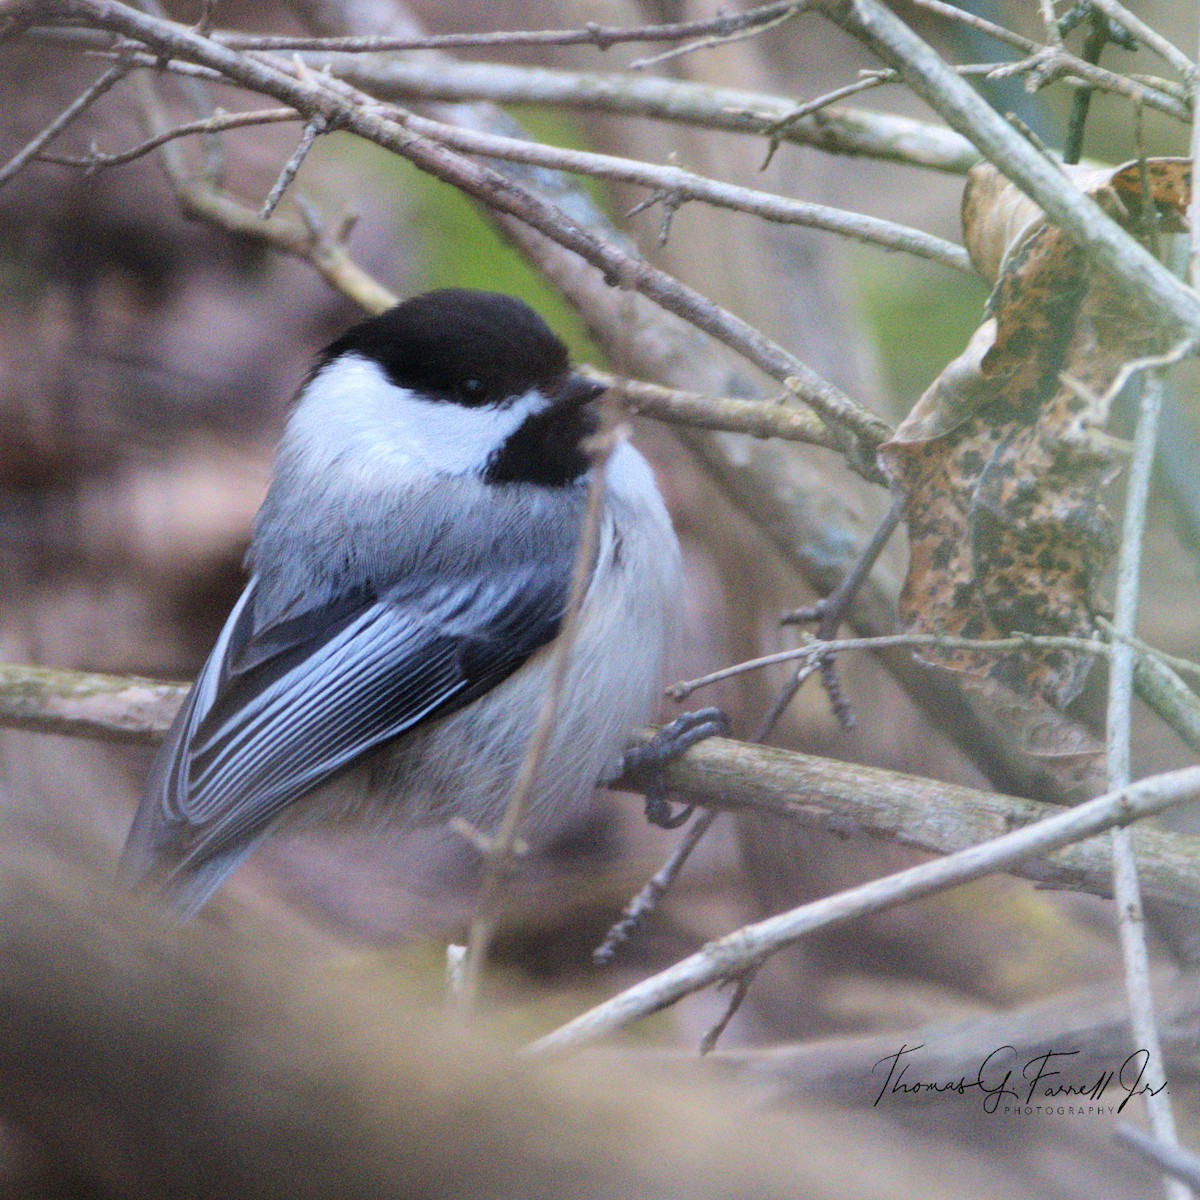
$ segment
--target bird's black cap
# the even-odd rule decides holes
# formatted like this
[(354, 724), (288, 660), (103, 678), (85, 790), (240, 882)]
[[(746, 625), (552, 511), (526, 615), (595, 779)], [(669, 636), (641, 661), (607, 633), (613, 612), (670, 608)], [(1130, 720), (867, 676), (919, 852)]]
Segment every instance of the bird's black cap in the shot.
[(319, 357), (317, 369), (343, 354), (356, 353), (379, 363), (392, 382), (427, 397), (470, 406), (500, 404), (537, 386), (549, 394), (563, 380), (569, 369), (568, 350), (540, 316), (521, 300), (500, 293), (455, 288), (432, 291), (407, 300), (382, 314), (358, 324), (329, 345)]

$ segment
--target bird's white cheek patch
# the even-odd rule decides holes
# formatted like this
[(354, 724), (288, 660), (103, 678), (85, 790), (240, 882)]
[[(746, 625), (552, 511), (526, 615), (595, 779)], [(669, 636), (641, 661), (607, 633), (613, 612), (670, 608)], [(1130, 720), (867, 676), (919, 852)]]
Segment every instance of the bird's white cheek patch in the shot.
[(451, 402), (423, 399), (411, 390), (393, 385), (378, 362), (350, 353), (324, 367), (305, 390), (291, 418), (286, 439), (302, 445), (315, 457), (368, 468), (394, 468), (444, 474), (481, 474), (489, 458), (526, 419), (547, 407), (547, 398), (537, 390), (528, 391), (503, 407), (487, 406), (472, 408)]

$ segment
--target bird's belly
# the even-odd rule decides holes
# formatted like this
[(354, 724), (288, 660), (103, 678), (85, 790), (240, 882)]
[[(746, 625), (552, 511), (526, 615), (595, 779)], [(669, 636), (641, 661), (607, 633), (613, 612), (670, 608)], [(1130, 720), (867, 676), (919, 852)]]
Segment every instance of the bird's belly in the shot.
[[(498, 826), (536, 727), (556, 652), (552, 645), (541, 650), (523, 668), (476, 703), (397, 742), (372, 762), (369, 791), (406, 825), (445, 821), (458, 815), (483, 832)], [(556, 704), (554, 723), (526, 809), (526, 832), (547, 831), (587, 803), (598, 782), (612, 775), (632, 729), (650, 720), (659, 705), (664, 653), (661, 619), (652, 635), (648, 629), (626, 629), (630, 654), (614, 656), (604, 630), (595, 626), (575, 643)], [(594, 615), (601, 623), (621, 619), (611, 611)]]
[[(348, 821), (401, 829), (462, 818), (482, 832), (493, 830), (500, 822), (537, 723), (556, 651), (553, 644), (537, 652), (522, 668), (473, 704), (445, 718), (426, 724), (374, 752), (361, 764), (294, 806), (288, 825)], [(555, 708), (554, 725), (526, 808), (525, 835), (547, 834), (588, 802), (597, 784), (612, 775), (631, 731), (651, 719), (658, 710), (669, 620), (654, 598), (674, 596), (674, 590), (655, 588), (652, 596), (613, 581), (613, 587), (589, 592), (580, 632), (572, 649)]]

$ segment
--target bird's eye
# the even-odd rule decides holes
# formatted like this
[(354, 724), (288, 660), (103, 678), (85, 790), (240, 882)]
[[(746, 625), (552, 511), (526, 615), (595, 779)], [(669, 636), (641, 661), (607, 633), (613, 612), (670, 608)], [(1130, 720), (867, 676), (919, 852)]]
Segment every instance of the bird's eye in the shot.
[(473, 377), (460, 381), (459, 390), (461, 398), (467, 403), (478, 402), (481, 398), (484, 390), (482, 381)]

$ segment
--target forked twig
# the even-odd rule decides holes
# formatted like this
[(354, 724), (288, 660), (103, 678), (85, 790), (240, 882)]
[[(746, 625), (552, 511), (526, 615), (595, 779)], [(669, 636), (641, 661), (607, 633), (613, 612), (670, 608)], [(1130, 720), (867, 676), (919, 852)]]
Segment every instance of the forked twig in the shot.
[(65, 109), (9, 160), (0, 170), (0, 188), (18, 174), (23, 167), (40, 153), (44, 147), (118, 82), (130, 71), (129, 63), (118, 61), (98, 78)]

